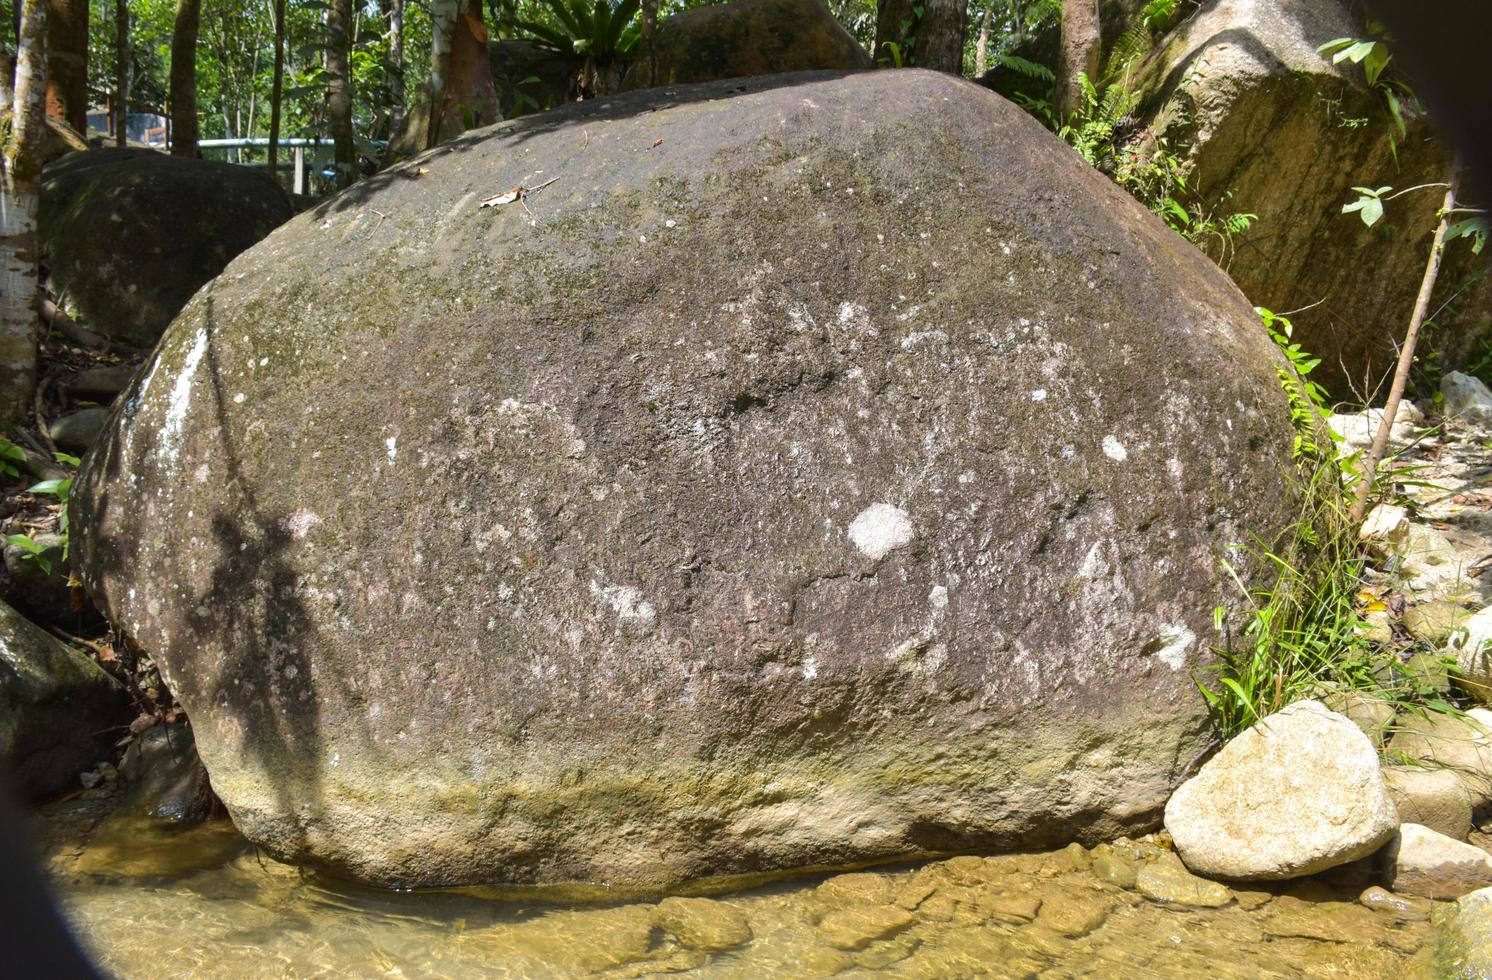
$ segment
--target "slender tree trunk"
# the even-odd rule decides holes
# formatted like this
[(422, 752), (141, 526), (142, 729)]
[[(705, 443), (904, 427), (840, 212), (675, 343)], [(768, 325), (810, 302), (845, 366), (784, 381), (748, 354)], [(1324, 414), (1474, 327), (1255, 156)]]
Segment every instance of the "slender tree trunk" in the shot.
[(132, 76), (132, 62), (130, 40), (130, 20), (127, 0), (115, 0), (115, 112), (115, 140), (117, 147), (127, 146), (127, 128), (128, 106)]
[(918, 67), (962, 75), (967, 8), (967, 0), (923, 0), (923, 13), (917, 34), (915, 49), (915, 62)]
[(330, 0), (326, 23), (327, 33), (325, 68), (328, 76), (327, 87), (327, 110), (329, 127), (334, 146), (334, 157), (338, 187), (347, 187), (356, 175), (356, 161), (352, 119), (352, 92), (349, 65), (351, 14), (351, 0)]
[(1064, 121), (1084, 104), (1080, 76), (1085, 75), (1096, 85), (1100, 66), (1101, 39), (1097, 0), (1062, 0), (1061, 13), (1061, 39), (1057, 77), (1056, 104), (1059, 120)]
[(988, 70), (988, 62), (987, 58), (991, 27), (993, 6), (993, 0), (986, 0), (976, 44), (975, 67), (974, 74), (976, 78), (982, 77)]
[(904, 64), (910, 64), (914, 53), (905, 47), (910, 34), (916, 29), (915, 0), (877, 0), (877, 14), (873, 58), (877, 64), (893, 64), (893, 56), (888, 44), (894, 44), (901, 48)]
[(274, 0), (273, 6), (274, 32), (274, 64), (272, 76), (271, 107), (267, 168), (271, 178), (277, 179), (279, 141), (280, 137), (283, 83), (285, 71), (285, 30), (286, 0)]
[(45, 48), (47, 0), (20, 0), (15, 77), (12, 92), (12, 124), (0, 157), (0, 275), (0, 427), (7, 429), (25, 419), (31, 405), (36, 379), (38, 308), (38, 246), (36, 224), (46, 127), (46, 65)]
[(1354, 492), (1354, 500), (1348, 516), (1353, 524), (1359, 524), (1364, 517), (1378, 466), (1383, 457), (1412, 366), (1419, 333), (1424, 322), (1437, 280), (1443, 254), (1446, 234), (1455, 204), (1456, 181), (1453, 177), (1445, 196), (1418, 294), (1398, 360), (1383, 415), (1367, 457), (1363, 461), (1362, 471)]
[(434, 145), (467, 129), (498, 121), (499, 109), (487, 46), (487, 31), (483, 21), (481, 0), (433, 0), (432, 5), (433, 30), (431, 90), (432, 103), (429, 145)]
[(169, 78), (171, 153), (178, 156), (194, 157), (198, 155), (199, 128), (197, 115), (196, 82), (196, 50), (200, 26), (200, 0), (178, 0), (171, 46), (171, 62)]
[(86, 130), (88, 105), (87, 72), (89, 0), (48, 0), (46, 43), (48, 64), (46, 93), (47, 113), (65, 122), (81, 134)]
[(388, 44), (390, 63), (390, 88), (391, 110), (390, 139), (402, 132), (406, 111), (407, 99), (405, 79), (404, 48), (404, 0), (389, 0), (389, 17)]
[(657, 84), (657, 59), (654, 47), (657, 28), (659, 0), (641, 0), (641, 54), (646, 74), (645, 85), (650, 87)]

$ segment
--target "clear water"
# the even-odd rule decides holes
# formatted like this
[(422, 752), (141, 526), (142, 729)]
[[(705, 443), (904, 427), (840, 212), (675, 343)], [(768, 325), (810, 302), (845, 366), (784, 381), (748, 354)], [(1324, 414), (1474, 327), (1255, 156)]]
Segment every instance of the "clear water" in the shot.
[(1104, 978), (1413, 977), (1426, 975), (1428, 924), (1369, 909), (1355, 902), (1363, 882), (1310, 883), (1272, 891), (1238, 891), (1236, 903), (1221, 909), (1173, 909), (1103, 881), (1066, 853), (952, 859), (871, 871), (791, 880), (713, 898), (570, 906), (463, 892), (390, 893), (343, 884), (259, 857), (225, 820), (169, 835), (83, 813), (51, 814), (44, 823), (45, 855), (67, 917), (101, 967), (123, 978), (417, 977), (498, 978), (689, 976), (720, 978), (855, 976)]

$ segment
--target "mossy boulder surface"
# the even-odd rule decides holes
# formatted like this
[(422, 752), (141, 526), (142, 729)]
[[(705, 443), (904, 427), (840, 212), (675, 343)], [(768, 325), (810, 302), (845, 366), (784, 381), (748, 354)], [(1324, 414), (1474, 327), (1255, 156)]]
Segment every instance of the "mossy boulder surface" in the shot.
[(809, 70), (841, 70), (871, 68), (873, 59), (833, 15), (822, 0), (733, 0), (677, 13), (660, 22), (651, 50), (642, 50), (623, 81), (623, 89), (629, 89)]
[[(155, 658), (188, 711), (213, 785), (245, 834), (279, 857), (382, 883), (581, 882), (654, 889), (705, 876), (844, 864), (935, 850), (1089, 842), (1153, 826), (1172, 786), (1211, 736), (1191, 671), (1210, 657), (1214, 608), (1238, 596), (1218, 562), (1232, 545), (1282, 526), (1291, 434), (1273, 350), (1243, 297), (1216, 267), (1007, 101), (949, 75), (910, 70), (863, 74), (806, 73), (626, 95), (470, 133), (298, 216), (237, 259), (181, 313), (82, 472), (72, 498), (78, 562), (91, 593)], [(555, 179), (525, 200), (481, 208), (483, 200)]]
[(68, 155), (45, 169), (38, 227), (54, 287), (96, 333), (135, 346), (151, 346), (194, 293), (234, 257), (288, 219), (293, 213), (286, 195), (266, 174), (224, 163), (170, 156), (151, 150), (110, 148)]

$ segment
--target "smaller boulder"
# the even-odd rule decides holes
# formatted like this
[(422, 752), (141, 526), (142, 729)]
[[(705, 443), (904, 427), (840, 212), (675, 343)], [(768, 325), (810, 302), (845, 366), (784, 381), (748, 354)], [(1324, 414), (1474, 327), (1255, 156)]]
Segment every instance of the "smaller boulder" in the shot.
[(1456, 371), (1445, 373), (1441, 381), (1442, 405), (1444, 413), (1465, 423), (1492, 428), (1492, 390), (1478, 378)]
[(66, 387), (69, 394), (76, 399), (108, 404), (130, 385), (139, 369), (138, 364), (120, 364), (87, 369), (80, 372)]
[(1362, 691), (1346, 690), (1331, 682), (1318, 683), (1314, 698), (1330, 710), (1346, 717), (1368, 736), (1376, 746), (1381, 746), (1387, 737), (1386, 733), (1392, 723), (1396, 713), (1393, 704), (1387, 700)]
[(1464, 587), (1462, 563), (1453, 545), (1439, 530), (1411, 520), (1405, 508), (1393, 505), (1379, 505), (1370, 512), (1359, 531), (1360, 537), (1376, 557), (1385, 560), (1397, 558), (1400, 562), (1399, 571), (1412, 591), (1446, 595), (1456, 593)]
[[(1327, 421), (1332, 430), (1342, 439), (1339, 452), (1346, 453), (1369, 450), (1384, 416), (1384, 409), (1373, 408), (1357, 413), (1333, 414)], [(1402, 400), (1396, 412), (1389, 438), (1389, 449), (1402, 449), (1414, 443), (1419, 437), (1418, 429), (1424, 426), (1425, 418), (1422, 412), (1408, 400)]]
[(102, 408), (85, 408), (60, 417), (50, 424), (50, 433), (53, 440), (60, 448), (79, 454), (87, 452), (97, 441), (107, 424), (109, 414), (107, 410)]
[(1416, 823), (1405, 823), (1385, 850), (1384, 857), (1387, 882), (1393, 892), (1435, 899), (1453, 899), (1492, 885), (1492, 855), (1473, 845), (1461, 842)]
[(837, 20), (822, 0), (734, 0), (726, 3), (698, 7), (670, 16), (659, 24), (651, 51), (643, 51), (623, 79), (623, 90), (808, 70), (868, 69), (874, 66), (870, 56)]
[(1368, 909), (1390, 915), (1402, 922), (1428, 920), (1432, 914), (1433, 904), (1428, 900), (1413, 896), (1395, 894), (1377, 885), (1364, 889), (1358, 899), (1359, 904)]
[(1434, 600), (1417, 604), (1404, 612), (1402, 619), (1405, 629), (1417, 639), (1436, 647), (1443, 646), (1466, 625), (1472, 613), (1458, 603), (1445, 600)]
[(1462, 629), (1450, 637), (1449, 648), (1455, 653), (1457, 660), (1457, 680), (1459, 685), (1481, 701), (1492, 699), (1492, 606), (1487, 606), (1464, 621)]
[(36, 799), (76, 785), (80, 773), (93, 767), (109, 745), (97, 735), (114, 725), (125, 701), (122, 688), (88, 657), (50, 636), (4, 603), (0, 603), (0, 764), (25, 798)]
[(1182, 859), (1193, 872), (1210, 877), (1237, 880), (1287, 879), (1313, 874), (1370, 855), (1391, 838), (1399, 822), (1372, 742), (1352, 721), (1314, 701), (1301, 701), (1265, 718), (1229, 743), (1174, 793), (1165, 808), (1165, 824)]
[(1432, 943), (1432, 975), (1440, 977), (1473, 978), (1492, 977), (1492, 888), (1482, 888), (1460, 897), (1455, 903), (1433, 918), (1436, 928)]
[(1471, 829), (1473, 812), (1472, 799), (1461, 779), (1453, 771), (1409, 766), (1387, 766), (1384, 770), (1385, 779), (1401, 821), (1422, 825), (1457, 840), (1466, 841)]
[(1405, 713), (1398, 721), (1399, 730), (1388, 743), (1389, 755), (1451, 771), (1459, 778), (1471, 797), (1473, 808), (1492, 801), (1492, 711), (1476, 707), (1463, 716), (1436, 712), (1421, 714)]

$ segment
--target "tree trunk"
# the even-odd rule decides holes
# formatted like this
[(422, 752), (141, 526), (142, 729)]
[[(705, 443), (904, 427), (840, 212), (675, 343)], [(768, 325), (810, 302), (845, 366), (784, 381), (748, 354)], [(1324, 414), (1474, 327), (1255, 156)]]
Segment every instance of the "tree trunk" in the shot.
[(19, 0), (20, 9), (12, 106), (12, 125), (0, 154), (0, 182), (4, 198), (0, 200), (0, 427), (6, 430), (27, 418), (35, 388), (38, 314), (38, 246), (36, 224), (46, 127), (46, 72), (45, 41), (47, 0)]
[(967, 0), (923, 0), (923, 14), (918, 27), (915, 49), (915, 63), (918, 67), (962, 75), (967, 7)]
[(88, 103), (87, 70), (89, 0), (48, 0), (46, 41), (48, 66), (47, 71), (46, 106), (48, 114), (65, 122), (80, 133), (86, 132)]
[(979, 79), (988, 71), (988, 50), (992, 18), (993, 0), (986, 0), (976, 44), (975, 65), (974, 76)]
[(277, 179), (279, 141), (280, 137), (283, 84), (285, 69), (285, 32), (286, 0), (274, 0), (273, 8), (274, 30), (274, 61), (271, 92), (271, 111), (267, 160), (268, 173), (272, 179)]
[(646, 73), (644, 85), (648, 87), (657, 84), (657, 62), (654, 44), (657, 28), (659, 0), (641, 0), (641, 60)]
[(1061, 39), (1057, 77), (1056, 106), (1059, 121), (1065, 121), (1083, 105), (1083, 91), (1079, 76), (1085, 74), (1092, 83), (1097, 84), (1100, 64), (1100, 32), (1097, 0), (1062, 0), (1061, 15)]
[(496, 122), (499, 116), (498, 102), (487, 49), (487, 33), (484, 22), (481, 0), (433, 0), (432, 9), (433, 29), (431, 91), (432, 100), (430, 146), (435, 145), (470, 128)]
[(327, 73), (327, 108), (329, 128), (333, 140), (337, 187), (349, 186), (355, 176), (356, 161), (352, 117), (352, 91), (349, 66), (350, 32), (352, 7), (351, 0), (330, 0), (326, 23), (327, 39), (325, 54), (325, 69)]
[(1384, 412), (1354, 491), (1354, 499), (1348, 517), (1354, 526), (1360, 524), (1364, 518), (1378, 467), (1384, 455), (1413, 363), (1418, 337), (1426, 317), (1438, 276), (1445, 244), (1445, 236), (1452, 218), (1451, 212), (1456, 207), (1456, 182), (1454, 176), (1446, 191), (1420, 286), (1392, 381)]
[(117, 147), (127, 146), (127, 121), (132, 69), (132, 62), (130, 40), (129, 12), (127, 0), (115, 0), (115, 126), (115, 140)]
[(200, 23), (200, 0), (178, 0), (177, 11), (172, 35), (169, 83), (171, 154), (179, 156), (194, 157), (198, 155), (199, 132), (196, 95), (196, 52)]
[(390, 139), (402, 132), (407, 106), (404, 55), (404, 0), (389, 0), (389, 13), (388, 43), (391, 73), (390, 78), (391, 121), (390, 126)]
[(893, 44), (900, 48), (903, 64), (910, 64), (913, 52), (906, 50), (906, 43), (916, 29), (916, 17), (913, 0), (877, 0), (877, 14), (873, 58), (877, 64), (895, 64), (895, 59), (888, 45)]

